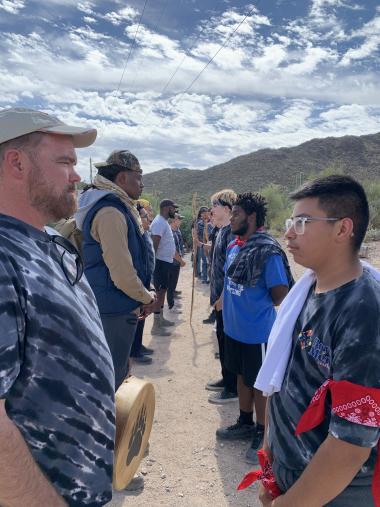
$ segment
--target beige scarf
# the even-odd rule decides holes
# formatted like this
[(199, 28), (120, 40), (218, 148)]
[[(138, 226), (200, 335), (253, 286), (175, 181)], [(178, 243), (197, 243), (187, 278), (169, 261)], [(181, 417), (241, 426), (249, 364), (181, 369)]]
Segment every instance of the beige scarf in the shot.
[(135, 205), (133, 200), (129, 197), (127, 193), (114, 183), (98, 174), (95, 176), (93, 184), (97, 189), (109, 191), (115, 194), (125, 205), (131, 213), (135, 221), (139, 228), (141, 234), (143, 235), (144, 231), (141, 220), (140, 215)]

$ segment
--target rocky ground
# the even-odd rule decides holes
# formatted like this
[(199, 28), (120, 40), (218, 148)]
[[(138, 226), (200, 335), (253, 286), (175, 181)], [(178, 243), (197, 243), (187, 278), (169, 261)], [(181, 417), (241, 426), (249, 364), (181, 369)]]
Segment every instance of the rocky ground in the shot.
[[(147, 321), (144, 339), (145, 344), (155, 349), (153, 364), (147, 366), (135, 365), (132, 372), (137, 376), (152, 381), (156, 390), (156, 412), (150, 442), (150, 453), (141, 463), (140, 471), (144, 478), (144, 488), (134, 492), (115, 492), (110, 507), (151, 507), (156, 506), (177, 507), (208, 507), (214, 505), (220, 507), (259, 507), (255, 486), (238, 493), (236, 487), (243, 476), (251, 468), (244, 458), (248, 443), (218, 442), (215, 437), (215, 432), (218, 427), (234, 423), (238, 415), (237, 401), (221, 406), (208, 403), (208, 393), (204, 386), (209, 380), (219, 378), (219, 363), (214, 357), (217, 341), (212, 325), (202, 325), (202, 320), (208, 316), (208, 286), (196, 282), (195, 300), (192, 326), (189, 320), (191, 293), (191, 271), (189, 263), (181, 272), (179, 287), (182, 292), (183, 315), (170, 318), (176, 322), (175, 331), (170, 338), (150, 337), (151, 317)], [(375, 266), (380, 267), (379, 245), (373, 242), (369, 249), (369, 259)], [(302, 273), (302, 268), (293, 265), (293, 270), (297, 277)]]

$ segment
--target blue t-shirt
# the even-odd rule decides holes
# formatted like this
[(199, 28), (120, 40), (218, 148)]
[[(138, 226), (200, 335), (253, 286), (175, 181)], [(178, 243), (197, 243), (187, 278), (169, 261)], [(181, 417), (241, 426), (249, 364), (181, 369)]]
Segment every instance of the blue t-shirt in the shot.
[[(223, 309), (224, 331), (230, 337), (238, 341), (249, 344), (258, 344), (267, 342), (271, 329), (276, 317), (276, 313), (270, 293), (270, 289), (279, 285), (289, 286), (284, 265), (280, 255), (271, 255), (266, 262), (262, 273), (255, 287), (247, 287), (235, 283), (226, 275), (224, 281)], [(236, 245), (227, 249), (227, 256), (225, 266), (225, 273), (240, 250), (240, 246)]]

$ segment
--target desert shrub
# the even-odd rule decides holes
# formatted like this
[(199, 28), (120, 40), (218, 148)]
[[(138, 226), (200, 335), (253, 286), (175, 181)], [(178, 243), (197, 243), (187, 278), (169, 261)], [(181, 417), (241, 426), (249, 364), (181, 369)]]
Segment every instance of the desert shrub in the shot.
[(365, 237), (365, 242), (372, 241), (380, 241), (380, 229), (370, 228), (369, 228)]
[(369, 204), (370, 214), (370, 229), (376, 230), (380, 228), (380, 182), (365, 181), (363, 185), (366, 191), (367, 196)]
[(268, 204), (267, 213), (266, 226), (271, 230), (279, 232), (283, 232), (285, 219), (290, 217), (292, 207), (287, 193), (280, 185), (270, 184), (262, 189), (259, 193), (266, 198)]

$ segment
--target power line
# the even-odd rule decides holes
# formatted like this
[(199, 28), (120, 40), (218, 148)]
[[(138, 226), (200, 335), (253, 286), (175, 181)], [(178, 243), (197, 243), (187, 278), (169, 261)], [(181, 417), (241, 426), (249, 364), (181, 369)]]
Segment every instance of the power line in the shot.
[[(186, 88), (185, 90), (173, 96), (178, 97), (187, 93), (193, 86), (203, 73), (227, 44), (240, 28), (249, 16), (256, 10), (256, 6), (253, 6), (243, 18), (242, 20), (235, 28), (226, 38), (215, 53), (209, 60), (197, 75), (192, 81)], [(165, 91), (178, 70), (176, 69), (172, 76), (169, 80), (167, 84), (164, 88)], [(159, 127), (161, 127), (163, 123), (164, 119), (160, 123)], [(187, 55), (186, 54), (183, 60), (180, 65), (182, 64)], [(196, 45), (194, 44), (191, 49)], [(197, 40), (199, 39), (199, 35)], [(145, 115), (144, 121), (146, 117)]]
[(138, 32), (140, 28), (142, 19), (144, 15), (146, 7), (148, 0), (145, 0), (145, 2), (143, 8), (134, 37), (133, 41), (130, 47), (126, 62), (120, 79), (119, 84), (116, 91), (116, 96), (119, 91), (126, 71), (126, 69), (128, 64), (133, 50), (136, 42)]
[[(198, 36), (191, 46), (184, 55), (182, 59), (175, 69), (162, 89), (159, 94), (159, 97), (162, 97), (165, 92), (168, 88), (174, 79), (176, 75), (182, 66), (184, 62), (198, 42), (202, 33), (203, 33), (203, 28), (198, 35)], [(152, 111), (153, 110), (153, 106), (152, 105), (147, 111), (139, 125), (139, 128), (142, 128), (145, 124), (146, 119)]]
[[(167, 8), (169, 1), (170, 0), (166, 0), (166, 2), (163, 7), (155, 25), (153, 25), (153, 31), (157, 31), (159, 27), (159, 24)], [(136, 81), (139, 71), (139, 69), (136, 74), (135, 72), (134, 78), (130, 86), (132, 89), (133, 87), (133, 86)]]
[(171, 83), (181, 67), (186, 59), (190, 54), (191, 52), (198, 42), (202, 33), (203, 33), (203, 28), (198, 35), (198, 36), (195, 41), (185, 54), (182, 59), (180, 63), (174, 71), (170, 77), (168, 81), (163, 88), (160, 93), (162, 95), (167, 89)]
[(220, 52), (227, 44), (234, 35), (239, 29), (248, 17), (253, 13), (256, 8), (255, 6), (250, 9), (250, 10), (244, 17), (240, 23), (237, 26), (229, 35), (213, 56), (210, 59), (197, 75), (186, 89), (182, 92), (179, 95), (187, 93), (193, 86), (206, 69), (212, 62)]
[[(126, 62), (124, 66), (122, 74), (117, 88), (115, 91), (115, 97), (112, 106), (116, 103), (117, 96), (120, 89), (130, 58), (136, 42), (138, 32), (143, 18), (148, 0), (145, 0), (145, 1), (141, 15), (139, 19), (137, 28), (136, 29), (132, 43), (130, 46)], [(103, 136), (106, 129), (106, 125), (98, 135), (98, 139)], [(109, 109), (111, 109), (111, 105), (110, 104)]]

